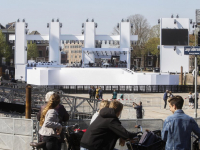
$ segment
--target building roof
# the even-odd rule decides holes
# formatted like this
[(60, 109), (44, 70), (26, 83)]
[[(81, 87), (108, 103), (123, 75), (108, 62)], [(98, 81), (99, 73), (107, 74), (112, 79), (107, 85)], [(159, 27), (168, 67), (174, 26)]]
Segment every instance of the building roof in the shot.
[(15, 29), (13, 25), (15, 22), (11, 22), (11, 23), (6, 24), (6, 29)]
[(0, 24), (0, 29), (5, 29), (5, 27), (4, 26)]
[(39, 35), (41, 34), (37, 31), (32, 31), (32, 32), (28, 34), (30, 35)]

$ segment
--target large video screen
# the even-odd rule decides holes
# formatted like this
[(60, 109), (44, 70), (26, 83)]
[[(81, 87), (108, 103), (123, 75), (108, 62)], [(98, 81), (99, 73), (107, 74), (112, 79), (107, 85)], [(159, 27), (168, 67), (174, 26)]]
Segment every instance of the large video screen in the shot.
[(188, 29), (162, 29), (162, 42), (161, 40), (162, 44), (160, 45), (188, 45)]

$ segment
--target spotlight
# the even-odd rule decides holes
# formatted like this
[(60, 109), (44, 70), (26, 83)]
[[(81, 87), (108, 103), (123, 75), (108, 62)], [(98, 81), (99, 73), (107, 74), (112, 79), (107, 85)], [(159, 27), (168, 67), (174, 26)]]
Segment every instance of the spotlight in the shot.
[(27, 47), (25, 45), (25, 51), (27, 51)]
[(59, 19), (57, 19), (57, 22), (59, 22)]
[(157, 49), (160, 50), (160, 45), (159, 46), (158, 44)]
[(84, 34), (84, 29), (82, 29), (82, 34)]
[(117, 28), (119, 28), (119, 23), (117, 23)]
[(25, 22), (25, 19), (23, 19), (22, 22)]
[(28, 23), (25, 24), (26, 28), (28, 27)]
[(193, 37), (194, 35), (194, 29), (193, 31)]
[(12, 46), (12, 50), (15, 50), (15, 46)]
[(133, 28), (133, 24), (131, 24), (131, 28)]
[(174, 24), (176, 24), (176, 19), (174, 19)]
[(47, 23), (47, 28), (49, 28), (49, 23)]
[(60, 52), (62, 49), (62, 47), (60, 45), (59, 48)]
[(90, 21), (88, 20), (90, 19), (86, 19), (86, 22)]
[(62, 23), (60, 23), (60, 28), (62, 28)]
[(176, 50), (176, 46), (174, 46), (174, 52)]
[(96, 22), (95, 25), (96, 29), (98, 25), (97, 24)]
[(84, 23), (82, 23), (82, 28), (84, 28)]
[(160, 24), (160, 19), (158, 19), (158, 24)]
[(176, 18), (179, 18), (179, 15), (177, 13)]
[(192, 19), (190, 19), (190, 24), (192, 24)]
[(171, 18), (173, 18), (174, 17), (172, 13)]
[(20, 19), (18, 19), (17, 22), (20, 22)]
[(52, 22), (54, 22), (54, 19), (52, 19)]
[(62, 39), (62, 44), (64, 44), (64, 41)]
[(127, 22), (129, 22), (129, 19), (127, 19)]
[(124, 22), (124, 20), (123, 18), (121, 22)]
[(93, 22), (94, 22), (94, 19), (90, 20)]
[(15, 27), (15, 23), (14, 22), (12, 26), (13, 26), (14, 29)]
[(25, 30), (26, 35), (28, 32), (28, 30)]

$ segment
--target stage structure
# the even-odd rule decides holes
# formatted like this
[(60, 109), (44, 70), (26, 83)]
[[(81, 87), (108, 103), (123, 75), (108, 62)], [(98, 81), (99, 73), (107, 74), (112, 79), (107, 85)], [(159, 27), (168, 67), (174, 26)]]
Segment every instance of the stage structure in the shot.
[[(82, 35), (61, 35), (62, 22), (61, 24), (58, 19), (56, 20), (52, 19), (52, 21), (46, 25), (49, 29), (49, 35), (27, 35), (28, 30), (27, 29), (28, 24), (27, 24), (24, 19), (21, 23), (19, 19), (15, 24), (15, 35), (10, 35), (9, 40), (15, 40), (15, 79), (25, 81), (29, 84), (38, 85), (179, 85), (179, 75), (171, 75), (168, 73), (138, 73), (130, 70), (130, 58), (131, 50), (130, 48), (131, 42), (135, 42), (139, 39), (137, 35), (130, 35), (131, 27), (129, 20), (122, 20), (118, 25), (120, 33), (119, 35), (96, 35), (96, 31), (97, 25), (93, 19), (90, 23), (89, 20), (82, 24), (83, 32), (82, 30)], [(64, 65), (60, 64), (61, 59), (60, 57), (61, 49), (62, 51), (61, 43), (68, 42), (84, 42), (84, 46), (82, 49), (82, 68), (69, 68)], [(43, 62), (27, 61), (27, 41), (44, 41), (49, 40), (49, 62)], [(119, 60), (126, 63), (126, 69), (122, 68), (100, 68), (90, 67), (89, 64), (94, 63), (95, 59), (104, 58), (110, 58), (114, 56), (118, 56)], [(119, 42), (119, 48), (96, 48), (96, 43), (102, 41), (110, 43), (112, 41)]]
[(187, 18), (179, 18), (178, 14), (176, 17), (172, 15), (171, 18), (162, 18), (157, 21), (160, 23), (160, 47), (159, 45), (160, 51), (160, 68), (161, 72), (171, 72), (175, 73), (176, 72), (180, 73), (181, 71), (181, 66), (183, 66), (183, 72), (189, 73), (189, 57), (188, 55), (184, 55), (184, 46), (188, 46), (189, 44), (189, 38), (190, 24), (192, 24), (191, 20)]

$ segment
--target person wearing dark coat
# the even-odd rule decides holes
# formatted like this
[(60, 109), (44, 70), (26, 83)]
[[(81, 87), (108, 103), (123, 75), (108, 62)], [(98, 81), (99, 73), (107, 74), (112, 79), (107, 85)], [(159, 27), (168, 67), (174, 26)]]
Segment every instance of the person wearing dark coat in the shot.
[[(81, 150), (113, 150), (118, 139), (121, 138), (125, 140), (127, 139), (131, 139), (136, 136), (136, 133), (132, 133), (127, 131), (121, 124), (118, 117), (120, 116), (122, 109), (118, 108), (120, 107), (117, 107), (113, 108), (104, 108), (100, 110), (100, 114), (99, 115), (89, 127), (82, 137), (80, 145), (81, 145)], [(121, 103), (115, 100), (116, 101), (112, 101), (109, 107), (114, 103), (114, 104), (118, 103), (123, 106)]]

